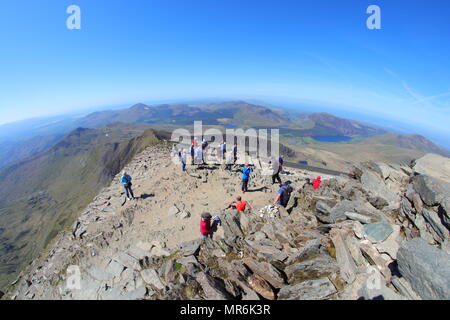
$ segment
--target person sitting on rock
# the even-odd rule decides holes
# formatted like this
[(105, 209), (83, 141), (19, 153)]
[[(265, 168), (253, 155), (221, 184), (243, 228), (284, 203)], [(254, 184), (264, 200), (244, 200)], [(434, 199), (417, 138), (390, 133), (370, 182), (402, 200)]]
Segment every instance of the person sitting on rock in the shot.
[(286, 208), (289, 202), (292, 193), (294, 189), (291, 185), (291, 181), (286, 181), (281, 187), (278, 192), (278, 194), (274, 202), (274, 204), (279, 205), (285, 208)]
[(212, 215), (207, 212), (206, 212), (201, 215), (200, 228), (201, 239), (204, 240), (211, 236), (211, 221)]
[(124, 187), (126, 192), (126, 195), (129, 200), (133, 200), (135, 199), (134, 194), (132, 188), (132, 178), (130, 175), (129, 176), (125, 170), (121, 178), (121, 183)]
[(237, 197), (236, 195), (236, 201), (232, 202), (227, 208), (224, 209), (228, 209), (232, 208), (237, 210), (237, 212), (245, 212), (247, 205), (249, 209), (253, 209), (251, 205), (247, 202), (243, 200), (242, 201), (242, 197), (238, 195)]
[(242, 170), (242, 192), (244, 193), (248, 191), (248, 183), (250, 178), (250, 174), (253, 172), (253, 168), (247, 163)]
[(306, 181), (302, 188), (304, 190), (307, 188), (311, 187), (314, 185), (311, 183), (311, 179), (310, 178), (306, 178)]
[(316, 190), (320, 188), (322, 181), (321, 182), (321, 178), (319, 175), (317, 178), (312, 181), (312, 183), (314, 190)]

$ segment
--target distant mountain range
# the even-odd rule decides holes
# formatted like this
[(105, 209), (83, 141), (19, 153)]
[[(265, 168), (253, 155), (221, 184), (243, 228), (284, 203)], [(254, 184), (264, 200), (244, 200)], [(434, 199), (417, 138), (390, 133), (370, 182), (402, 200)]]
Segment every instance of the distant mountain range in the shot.
[[(73, 116), (61, 116), (42, 119), (33, 119), (0, 126), (0, 168), (24, 159), (46, 149), (63, 137), (71, 130), (79, 127), (88, 128), (101, 128), (115, 122), (121, 122), (139, 124), (143, 126), (167, 125), (176, 126), (192, 125), (195, 121), (202, 120), (204, 125), (249, 127), (264, 128), (279, 128), (282, 134), (299, 138), (323, 136), (345, 136), (365, 138), (387, 134), (385, 130), (352, 120), (340, 118), (328, 113), (309, 113), (295, 112), (286, 109), (256, 105), (242, 101), (227, 101), (225, 102), (189, 104), (164, 104), (151, 106), (140, 103), (125, 109), (94, 112), (86, 115)], [(414, 135), (402, 135), (396, 134), (379, 140), (389, 145), (424, 152), (431, 152), (446, 156), (450, 156), (448, 151), (439, 147), (425, 137)]]

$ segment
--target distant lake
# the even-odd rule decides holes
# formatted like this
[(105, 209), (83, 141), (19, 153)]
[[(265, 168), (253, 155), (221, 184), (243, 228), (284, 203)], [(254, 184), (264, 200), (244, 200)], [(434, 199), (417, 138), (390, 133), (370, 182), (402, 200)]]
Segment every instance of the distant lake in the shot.
[(308, 165), (308, 161), (299, 161), (298, 164), (304, 165)]
[(313, 139), (318, 141), (321, 142), (327, 142), (331, 143), (336, 142), (341, 142), (348, 141), (352, 140), (352, 137), (346, 136), (312, 136)]

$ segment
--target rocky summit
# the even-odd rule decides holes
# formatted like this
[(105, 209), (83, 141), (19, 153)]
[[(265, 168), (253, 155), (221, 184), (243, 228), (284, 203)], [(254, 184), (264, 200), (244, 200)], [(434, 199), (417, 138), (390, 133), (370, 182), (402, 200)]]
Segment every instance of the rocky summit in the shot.
[[(304, 184), (306, 178), (316, 178), (317, 173), (285, 167), (281, 176), (283, 181), (290, 180), (295, 189), (286, 208), (275, 207), (273, 203), (279, 187), (271, 184), (271, 176), (265, 176), (256, 168), (249, 184), (249, 192), (241, 195), (254, 209), (239, 213), (226, 207), (240, 191), (240, 173), (237, 164), (229, 172), (219, 165), (188, 166), (188, 172), (182, 172), (179, 164), (171, 162), (171, 149), (158, 145), (149, 147), (124, 168), (132, 177), (136, 200), (127, 200), (116, 176), (110, 187), (102, 190), (69, 230), (62, 231), (48, 250), (30, 264), (4, 294), (3, 299), (98, 299), (102, 300), (169, 299), (303, 300), (344, 299), (450, 299), (450, 253), (449, 238), (450, 216), (449, 183), (437, 177), (425, 175), (434, 169), (425, 167), (431, 161), (419, 161), (410, 166), (396, 166), (373, 162), (357, 164), (351, 176), (322, 176), (323, 183), (318, 190)], [(199, 226), (200, 216), (204, 211), (221, 218), (221, 224), (212, 239), (200, 240)]]

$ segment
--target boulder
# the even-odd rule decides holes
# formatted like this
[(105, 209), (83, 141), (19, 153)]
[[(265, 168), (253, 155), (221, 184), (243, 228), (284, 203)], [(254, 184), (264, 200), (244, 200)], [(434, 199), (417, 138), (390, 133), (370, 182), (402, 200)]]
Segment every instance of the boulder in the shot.
[(145, 269), (147, 270), (142, 270), (140, 274), (141, 274), (142, 279), (148, 284), (159, 290), (164, 290), (165, 286), (155, 269)]
[(436, 233), (442, 242), (449, 239), (449, 232), (442, 222), (438, 214), (438, 213), (435, 212), (431, 210), (423, 209), (423, 216), (425, 219)]
[(389, 281), (391, 277), (391, 272), (388, 266), (390, 262), (390, 261), (385, 259), (377, 250), (372, 244), (370, 241), (366, 240), (362, 241), (361, 240), (360, 247), (361, 251), (371, 265), (375, 265), (384, 277), (386, 279)]
[(197, 255), (199, 253), (200, 247), (200, 241), (198, 240), (192, 240), (194, 241), (185, 242), (180, 245), (178, 249), (179, 249), (180, 253), (185, 256), (193, 255)]
[(278, 261), (280, 262), (284, 262), (288, 257), (286, 253), (278, 249), (274, 246), (272, 246), (277, 244), (273, 243), (270, 245), (266, 245), (259, 242), (246, 240), (246, 242), (252, 250), (257, 256), (270, 262)]
[(373, 243), (377, 243), (381, 242), (385, 240), (392, 234), (393, 230), (392, 226), (386, 221), (381, 221), (381, 222), (363, 225), (363, 229), (365, 237)]
[(113, 257), (113, 260), (126, 267), (131, 269), (140, 271), (142, 269), (140, 264), (138, 260), (124, 252), (122, 252)]
[(321, 243), (322, 239), (318, 238), (317, 239), (313, 239), (308, 241), (301, 246), (294, 254), (290, 255), (286, 263), (290, 264), (304, 260), (310, 257), (319, 253), (319, 250), (321, 246)]
[(88, 274), (94, 279), (101, 281), (108, 281), (113, 279), (114, 277), (114, 275), (113, 275), (107, 271), (102, 269), (97, 266), (91, 266), (87, 271)]
[(392, 225), (393, 230), (392, 234), (385, 240), (379, 243), (375, 244), (376, 249), (381, 253), (385, 253), (389, 255), (392, 259), (396, 260), (397, 258), (397, 253), (399, 249), (400, 245), (400, 233), (401, 227), (397, 225)]
[(240, 213), (228, 212), (222, 216), (221, 219), (222, 223), (222, 227), (224, 231), (224, 234), (226, 238), (231, 237), (243, 237), (243, 232), (240, 225)]
[(398, 254), (397, 261), (399, 270), (402, 275), (411, 285), (414, 290), (421, 298), (431, 300), (450, 300), (450, 255), (445, 252), (430, 245), (420, 238), (416, 238), (409, 241), (404, 241), (400, 247)]
[(141, 286), (137, 288), (122, 295), (119, 300), (144, 300), (147, 294), (147, 290), (145, 286)]
[(402, 300), (403, 298), (390, 288), (386, 286), (385, 280), (382, 276), (377, 268), (373, 267), (368, 267), (367, 272), (369, 275), (368, 279), (364, 283), (362, 287), (359, 292), (360, 297), (364, 298), (366, 300)]
[(450, 183), (446, 182), (442, 180), (425, 175), (418, 175), (413, 178), (413, 184), (416, 191), (420, 196), (424, 203), (430, 206), (434, 206), (438, 205), (446, 199), (450, 193)]
[(367, 216), (353, 212), (345, 212), (345, 216), (349, 219), (351, 220), (358, 221), (364, 224), (368, 224), (374, 222), (374, 219), (368, 216)]
[(413, 168), (414, 172), (424, 175), (439, 179), (446, 181), (450, 183), (450, 159), (436, 154), (427, 154), (419, 159), (415, 160)]
[(335, 287), (331, 281), (327, 278), (321, 278), (323, 279), (305, 281), (291, 286), (286, 286), (281, 289), (278, 294), (278, 299), (283, 300), (322, 300), (327, 298), (336, 293), (337, 291)]
[(281, 272), (269, 263), (265, 262), (258, 262), (254, 260), (247, 258), (243, 260), (244, 263), (253, 273), (258, 275), (271, 284), (275, 288), (281, 288), (285, 283), (284, 278)]
[(391, 281), (392, 285), (397, 289), (400, 294), (410, 300), (421, 300), (420, 296), (413, 290), (410, 284), (405, 278), (401, 277), (394, 277)]
[(357, 267), (353, 259), (349, 249), (345, 241), (347, 236), (351, 236), (349, 231), (340, 229), (334, 229), (330, 231), (330, 235), (334, 245), (336, 252), (336, 258), (340, 271), (341, 278), (346, 282), (350, 284), (356, 279)]
[(266, 299), (271, 300), (275, 300), (276, 297), (275, 294), (270, 286), (263, 278), (256, 274), (252, 274), (247, 280), (248, 283), (251, 288), (260, 295)]
[(204, 298), (210, 300), (229, 300), (233, 298), (225, 289), (223, 284), (219, 280), (212, 277), (204, 272), (200, 272), (196, 275), (195, 279), (201, 286), (205, 295)]
[(288, 278), (289, 284), (293, 284), (304, 281), (310, 279), (315, 279), (327, 276), (332, 273), (336, 272), (340, 269), (337, 266), (336, 261), (327, 255), (321, 255), (312, 259), (291, 265), (285, 268), (284, 272), (285, 272)]
[(374, 172), (370, 170), (364, 168), (361, 177), (361, 181), (363, 190), (369, 195), (373, 197), (378, 197), (385, 200), (389, 205), (398, 205), (400, 200), (399, 196), (394, 192), (387, 187), (384, 180), (380, 176)]

